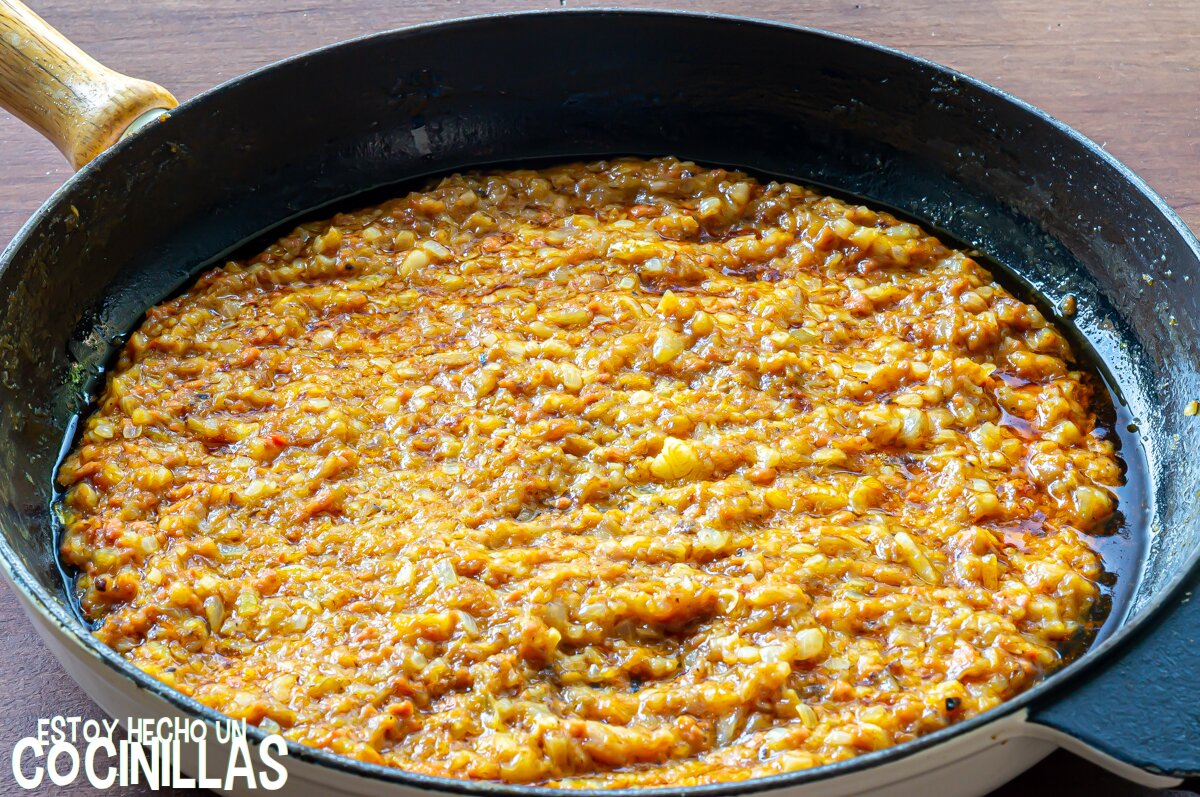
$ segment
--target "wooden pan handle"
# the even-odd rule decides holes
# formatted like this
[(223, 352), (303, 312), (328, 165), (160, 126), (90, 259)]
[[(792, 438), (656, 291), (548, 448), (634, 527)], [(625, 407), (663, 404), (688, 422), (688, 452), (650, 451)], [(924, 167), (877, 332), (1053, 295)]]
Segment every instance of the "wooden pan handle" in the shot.
[(58, 147), (77, 170), (121, 138), (131, 124), (157, 109), (168, 110), (179, 104), (173, 96), (157, 84), (129, 77), (102, 66), (17, 0), (0, 0), (0, 105), (38, 131)]

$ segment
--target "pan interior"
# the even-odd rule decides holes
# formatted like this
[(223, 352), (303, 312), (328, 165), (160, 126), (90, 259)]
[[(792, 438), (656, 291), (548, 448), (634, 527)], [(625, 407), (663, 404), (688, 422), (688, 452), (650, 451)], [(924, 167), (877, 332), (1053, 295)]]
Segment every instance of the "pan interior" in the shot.
[[(1064, 327), (1074, 331), (1076, 352), (1091, 351), (1114, 398), (1112, 425), (1130, 472), (1121, 501), (1126, 539), (1112, 546), (1127, 555), (1104, 636), (1152, 607), (1161, 589), (1183, 573), (1200, 549), (1200, 457), (1200, 427), (1182, 409), (1200, 394), (1200, 262), (1195, 241), (1150, 193), (1097, 149), (1045, 117), (961, 76), (921, 61), (827, 34), (710, 16), (597, 11), (486, 18), (384, 34), (286, 62), (204, 95), (105, 155), (56, 194), (7, 249), (0, 265), (0, 292), (11, 298), (0, 324), (0, 494), (0, 522), (10, 563), (39, 600), (67, 619), (71, 599), (55, 556), (52, 477), (63, 443), (121, 337), (156, 303), (184, 285), (200, 270), (302, 218), (411, 188), (417, 177), (491, 164), (591, 159), (615, 153), (676, 156), (833, 189), (911, 219), (990, 255), (992, 271), (1048, 312), (1070, 293), (1081, 310)], [(301, 91), (305, 102), (278, 102)]]
[[(1151, 507), (1147, 463), (1136, 419), (1102, 355), (1045, 294), (1015, 266), (1004, 262), (899, 207), (882, 207), (869, 197), (853, 194), (833, 185), (821, 185), (803, 175), (784, 175), (745, 170), (761, 182), (788, 181), (810, 186), (851, 203), (869, 205), (933, 231), (946, 245), (972, 253), (1003, 287), (1023, 301), (1034, 305), (1070, 340), (1074, 354), (1096, 390), (1094, 411), (1104, 436), (1114, 442), (1124, 470), (1124, 482), (1116, 491), (1119, 507), (1101, 534), (1087, 535), (1088, 544), (1102, 556), (1105, 571), (1100, 582), (1101, 597), (1087, 631), (1063, 645), (1064, 658), (1075, 659), (1090, 646), (1104, 640), (1123, 624), (1132, 605), (1145, 561)], [(422, 189), (444, 175), (425, 175), (334, 200), (261, 231), (234, 245), (228, 253), (203, 263), (163, 299), (169, 298), (190, 287), (195, 275), (228, 261), (251, 258), (300, 224), (347, 213)], [(81, 387), (91, 400), (70, 419), (60, 451), (60, 460), (74, 443), (78, 421), (95, 409), (95, 400), (104, 383), (104, 369), (95, 369)], [(551, 166), (564, 160), (536, 158), (521, 162), (482, 163), (471, 168), (486, 171)], [(75, 574), (59, 567), (73, 614), (84, 624), (89, 624), (80, 609), (74, 586)], [(109, 337), (108, 364), (113, 360), (132, 328)], [(52, 516), (56, 541), (61, 539), (63, 530), (56, 511)], [(57, 486), (52, 485), (53, 504), (61, 497)], [(617, 152), (605, 157), (619, 157), (626, 154)], [(713, 167), (725, 164), (699, 164)]]

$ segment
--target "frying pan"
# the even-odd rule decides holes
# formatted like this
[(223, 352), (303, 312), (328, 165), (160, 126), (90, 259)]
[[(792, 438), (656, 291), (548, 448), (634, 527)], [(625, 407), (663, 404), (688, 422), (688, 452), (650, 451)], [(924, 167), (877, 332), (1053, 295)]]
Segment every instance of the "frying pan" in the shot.
[[(1059, 322), (1097, 355), (1119, 401), (1123, 455), (1143, 488), (1121, 496), (1139, 546), (1121, 577), (1102, 637), (1068, 666), (991, 712), (908, 743), (824, 767), (738, 783), (656, 790), (682, 796), (781, 791), (809, 794), (984, 794), (1062, 745), (1146, 785), (1166, 786), (1200, 771), (1200, 597), (1200, 419), (1184, 411), (1200, 391), (1200, 244), (1156, 193), (1092, 142), (1021, 101), (944, 67), (884, 47), (820, 31), (735, 17), (655, 11), (556, 11), (481, 17), (395, 30), (315, 51), (238, 78), (177, 107), (164, 89), (104, 70), (16, 2), (0, 0), (0, 101), (51, 138), (81, 170), (36, 212), (0, 257), (0, 463), (0, 563), (34, 625), (72, 676), (114, 717), (198, 717), (215, 724), (221, 716), (140, 673), (94, 639), (75, 613), (56, 556), (52, 479), (60, 451), (115, 345), (149, 307), (221, 258), (288, 221), (429, 175), (482, 165), (628, 154), (667, 154), (821, 185), (900, 212), (991, 255), (1015, 286), (1042, 297), (1048, 310), (1070, 293), (1079, 313)], [(554, 791), (418, 776), (290, 745), (288, 793), (402, 794), (419, 790), (512, 795)]]

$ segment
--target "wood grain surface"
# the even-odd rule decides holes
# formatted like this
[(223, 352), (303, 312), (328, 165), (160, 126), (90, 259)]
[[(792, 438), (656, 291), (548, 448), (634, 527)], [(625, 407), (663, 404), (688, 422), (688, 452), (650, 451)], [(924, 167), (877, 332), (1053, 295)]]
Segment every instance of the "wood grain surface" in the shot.
[[(669, 1), (673, 7), (743, 14), (825, 28), (891, 45), (957, 68), (1034, 103), (1097, 141), (1158, 189), (1194, 230), (1200, 230), (1200, 9), (1195, 0), (942, 0), (802, 0), (709, 0), (705, 2)], [(263, 64), (322, 45), (376, 31), (419, 22), (507, 10), (590, 5), (656, 5), (653, 0), (639, 2), (562, 0), (347, 0), (321, 3), (314, 0), (103, 0), (30, 0), (35, 10), (101, 62), (121, 72), (159, 82), (182, 100)], [(14, 741), (32, 732), (36, 718), (59, 714), (97, 716), (97, 707), (71, 682), (35, 636), (6, 584), (0, 587), (0, 677), (7, 689), (0, 707), (0, 794), (21, 793), (11, 780), (9, 756)], [(55, 148), (11, 117), (0, 113), (0, 241), (5, 241), (72, 172)], [(1151, 794), (1060, 751), (996, 794), (1004, 797), (1085, 794), (1095, 797)], [(78, 785), (56, 793), (88, 794), (91, 788)], [(1200, 782), (1189, 782), (1181, 788), (1200, 793)], [(770, 53), (763, 53), (764, 69), (770, 69)], [(143, 794), (138, 788), (114, 793)]]
[(39, 131), (56, 145), (74, 166), (81, 167), (118, 141), (129, 126), (145, 112), (175, 108), (178, 102), (165, 89), (152, 82), (123, 75), (98, 63), (21, 3), (0, 0), (0, 105)]

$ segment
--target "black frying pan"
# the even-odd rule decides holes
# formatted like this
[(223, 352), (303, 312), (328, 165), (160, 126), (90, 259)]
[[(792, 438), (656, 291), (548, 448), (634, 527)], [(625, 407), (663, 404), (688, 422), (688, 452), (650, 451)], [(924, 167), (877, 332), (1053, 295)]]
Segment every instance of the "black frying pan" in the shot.
[[(1048, 750), (1046, 739), (1081, 751), (1123, 773), (1160, 786), (1200, 770), (1200, 604), (1190, 596), (1200, 582), (1200, 419), (1184, 412), (1200, 394), (1200, 244), (1158, 196), (1096, 145), (1035, 109), (963, 75), (896, 51), (819, 31), (716, 15), (594, 10), (482, 17), (394, 31), (322, 49), (244, 76), (188, 102), (97, 157), (39, 210), (0, 257), (0, 417), (0, 560), (33, 620), (70, 672), (109, 710), (218, 716), (130, 667), (94, 640), (74, 614), (56, 559), (51, 503), (54, 468), (73, 417), (84, 408), (115, 343), (151, 305), (239, 246), (301, 215), (427, 175), (487, 164), (572, 159), (615, 154), (666, 154), (819, 184), (912, 217), (987, 253), (1017, 286), (1041, 297), (1048, 313), (1067, 293), (1076, 296), (1079, 315), (1059, 321), (1095, 352), (1123, 407), (1123, 455), (1145, 488), (1122, 495), (1134, 538), (1102, 639), (1069, 666), (992, 712), (910, 743), (831, 766), (748, 782), (676, 791), (733, 793), (801, 786), (823, 794), (937, 789), (944, 794), (975, 794), (1013, 775)], [(415, 776), (292, 746), (293, 783), (365, 793), (412, 788), (523, 794), (529, 790)], [(133, 91), (106, 133), (170, 98)], [(25, 57), (0, 36), (0, 84)], [(83, 103), (69, 102), (47, 114), (70, 117)], [(0, 34), (5, 19), (15, 4), (0, 0)], [(64, 149), (91, 154), (59, 134)], [(1007, 753), (986, 740), (1012, 740)]]

